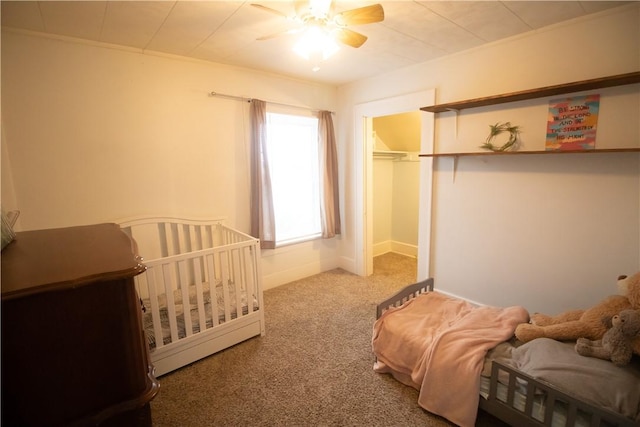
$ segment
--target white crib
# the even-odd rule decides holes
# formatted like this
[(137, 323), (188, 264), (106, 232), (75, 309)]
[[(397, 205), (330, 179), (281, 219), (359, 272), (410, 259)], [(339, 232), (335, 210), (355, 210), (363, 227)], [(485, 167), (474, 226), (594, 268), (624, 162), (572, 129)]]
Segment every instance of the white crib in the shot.
[(148, 339), (151, 359), (156, 369), (156, 376), (160, 376), (252, 337), (265, 334), (263, 294), (260, 267), (260, 248), (258, 239), (225, 226), (222, 219), (203, 220), (172, 218), (140, 217), (119, 221), (121, 228), (134, 239), (147, 270), (136, 278), (136, 286), (141, 303), (146, 334)]

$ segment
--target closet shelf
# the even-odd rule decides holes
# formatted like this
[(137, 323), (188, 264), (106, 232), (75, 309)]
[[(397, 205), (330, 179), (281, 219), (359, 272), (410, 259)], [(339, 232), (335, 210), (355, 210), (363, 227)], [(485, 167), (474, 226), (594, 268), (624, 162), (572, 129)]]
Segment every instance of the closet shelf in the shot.
[(419, 154), (420, 157), (457, 157), (486, 156), (506, 156), (529, 155), (533, 154), (537, 155), (558, 154), (592, 154), (607, 153), (640, 152), (640, 148), (618, 148), (614, 149), (605, 149), (583, 150), (561, 150), (547, 151), (545, 150), (529, 151), (485, 152), (470, 152), (448, 153), (424, 154)]
[(390, 158), (394, 159), (406, 157), (408, 153), (404, 151), (400, 151), (378, 150), (374, 150), (373, 152), (373, 156), (375, 157), (386, 158)]
[(432, 105), (420, 108), (420, 110), (434, 113), (438, 113), (450, 111), (457, 111), (465, 109), (499, 104), (564, 94), (575, 92), (632, 84), (640, 83), (640, 71), (629, 73), (587, 80), (569, 83), (504, 94), (449, 103)]

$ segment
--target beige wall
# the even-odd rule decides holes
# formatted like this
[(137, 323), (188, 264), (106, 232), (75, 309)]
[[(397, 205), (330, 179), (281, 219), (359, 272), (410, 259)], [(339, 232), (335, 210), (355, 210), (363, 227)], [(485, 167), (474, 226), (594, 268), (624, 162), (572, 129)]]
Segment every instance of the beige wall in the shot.
[[(529, 156), (510, 158), (460, 158), (456, 170), (452, 158), (435, 160), (433, 169), (434, 181), (431, 272), (440, 290), (479, 302), (498, 305), (521, 304), (533, 311), (555, 312), (587, 306), (614, 291), (617, 274), (640, 271), (640, 154)], [(435, 87), (438, 103), (493, 95), (640, 70), (640, 4), (636, 3), (594, 16), (547, 28), (433, 61), (340, 87), (340, 116), (351, 117), (356, 105)], [(454, 113), (447, 113), (436, 118), (436, 151), (475, 151), (486, 137), (489, 124), (507, 120), (522, 125), (526, 149), (541, 149), (549, 99), (538, 100), (461, 112), (457, 119), (458, 135)], [(602, 95), (597, 147), (640, 147), (638, 122), (640, 98), (638, 85), (600, 91)], [(361, 219), (354, 216), (358, 177), (355, 166), (346, 168), (345, 180), (346, 208), (346, 228), (354, 227)], [(353, 161), (362, 145), (353, 139), (354, 124), (344, 121), (338, 131), (344, 159)], [(353, 235), (344, 236), (343, 259), (356, 258)], [(565, 48), (570, 50), (568, 55), (557, 53)]]
[(374, 256), (376, 256), (391, 251), (393, 215), (393, 211), (392, 207), (394, 198), (393, 185), (393, 176), (394, 164), (391, 159), (381, 158), (374, 158), (373, 163), (373, 234)]
[[(24, 230), (67, 226), (110, 221), (137, 215), (226, 216), (230, 225), (247, 232), (249, 227), (248, 103), (207, 96), (211, 91), (327, 110), (336, 110), (336, 88), (293, 80), (268, 74), (180, 58), (147, 54), (100, 45), (40, 37), (23, 33), (3, 32), (2, 37), (2, 191), (3, 207), (21, 209), (20, 227)], [(263, 269), (268, 287), (336, 267), (336, 238), (263, 253)]]
[(394, 252), (413, 257), (417, 256), (418, 240), (419, 169), (419, 163), (418, 159), (397, 161), (387, 158), (373, 157), (373, 257), (388, 252)]
[(373, 118), (373, 129), (379, 138), (383, 140), (390, 150), (395, 151), (420, 152), (420, 113), (416, 111), (392, 115)]
[[(316, 241), (263, 254), (263, 272), (271, 286), (341, 265), (346, 268), (355, 265), (355, 226), (364, 219), (355, 217), (356, 195), (355, 152), (361, 144), (354, 140), (354, 105), (435, 88), (438, 102), (454, 101), (639, 70), (640, 66), (640, 3), (544, 29), (381, 76), (334, 88), (213, 64), (13, 33), (2, 34), (2, 203), (22, 210), (22, 229), (54, 227), (111, 220), (139, 214), (225, 215), (236, 228), (248, 229), (247, 105), (206, 95), (210, 90), (335, 111), (343, 217), (343, 234), (339, 239)], [(439, 289), (477, 301), (496, 305), (521, 304), (532, 310), (555, 312), (572, 307), (583, 307), (614, 291), (616, 275), (640, 270), (640, 160), (637, 154), (550, 156), (461, 160), (455, 172), (451, 158), (434, 161), (432, 273)], [(547, 99), (480, 111), (460, 113), (456, 138), (451, 114), (437, 117), (436, 151), (474, 149), (486, 136), (488, 123), (508, 119), (523, 126), (527, 149), (537, 146)], [(638, 146), (638, 87), (609, 91), (601, 106), (607, 111), (599, 124), (598, 144)], [(559, 55), (557, 49), (570, 43), (570, 55)]]

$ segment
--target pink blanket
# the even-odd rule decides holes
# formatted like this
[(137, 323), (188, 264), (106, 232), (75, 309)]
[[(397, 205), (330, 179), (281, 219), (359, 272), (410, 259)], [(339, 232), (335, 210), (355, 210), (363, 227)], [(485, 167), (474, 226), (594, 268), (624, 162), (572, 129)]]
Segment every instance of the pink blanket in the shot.
[(428, 411), (442, 416), (463, 427), (474, 426), (479, 402), (480, 378), (484, 358), (488, 350), (512, 337), (516, 326), (529, 320), (528, 312), (522, 307), (516, 306), (505, 308), (475, 306), (465, 301), (446, 296), (437, 292), (423, 294), (399, 307), (388, 310), (374, 324), (372, 345), (377, 361), (374, 367), (376, 372), (391, 373), (396, 379), (419, 390), (418, 404)]

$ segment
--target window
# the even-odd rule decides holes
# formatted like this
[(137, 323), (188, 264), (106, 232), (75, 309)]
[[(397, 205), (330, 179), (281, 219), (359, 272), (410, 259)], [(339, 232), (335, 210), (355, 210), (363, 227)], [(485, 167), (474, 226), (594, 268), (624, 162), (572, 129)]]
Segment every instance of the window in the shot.
[(314, 117), (267, 112), (267, 147), (272, 187), (277, 246), (307, 240), (321, 236), (320, 197), (318, 137), (318, 119)]

